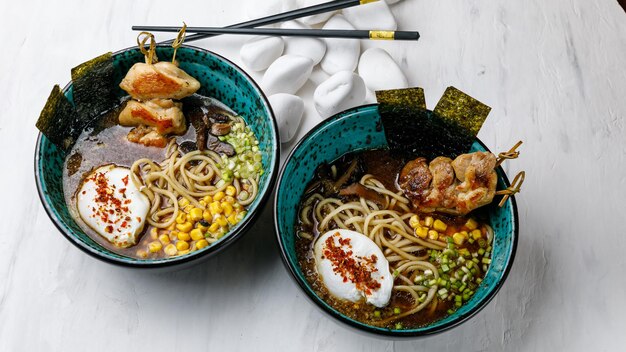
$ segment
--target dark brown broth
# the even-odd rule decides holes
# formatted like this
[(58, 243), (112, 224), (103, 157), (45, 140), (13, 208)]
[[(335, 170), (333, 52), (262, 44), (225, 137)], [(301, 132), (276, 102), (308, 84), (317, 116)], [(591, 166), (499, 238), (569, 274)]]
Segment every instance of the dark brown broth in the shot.
[[(136, 251), (141, 248), (145, 249), (148, 243), (156, 239), (148, 235), (153, 226), (146, 224), (137, 244), (128, 248), (120, 248), (111, 243), (83, 222), (78, 214), (75, 193), (80, 186), (83, 179), (89, 172), (100, 166), (108, 164), (114, 164), (118, 166), (129, 167), (138, 159), (147, 158), (158, 162), (165, 158), (165, 148), (149, 147), (139, 144), (130, 142), (126, 139), (128, 132), (133, 128), (121, 126), (117, 123), (119, 113), (124, 106), (123, 102), (116, 108), (95, 119), (81, 134), (70, 151), (65, 161), (63, 175), (63, 187), (65, 199), (71, 214), (76, 222), (87, 235), (102, 246), (118, 254), (139, 259)], [(189, 141), (195, 144), (195, 132), (194, 128), (188, 128), (186, 134), (175, 137), (178, 144)], [(163, 252), (151, 253), (147, 250), (148, 258), (152, 259), (163, 257)], [(215, 99), (209, 98), (212, 102), (221, 108), (231, 110)]]

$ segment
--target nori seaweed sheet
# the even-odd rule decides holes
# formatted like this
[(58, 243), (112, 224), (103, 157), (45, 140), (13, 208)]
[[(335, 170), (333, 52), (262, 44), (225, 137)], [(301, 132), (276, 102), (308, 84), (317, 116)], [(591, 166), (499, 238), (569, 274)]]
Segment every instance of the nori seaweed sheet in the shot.
[(74, 142), (82, 130), (82, 126), (80, 126), (79, 119), (74, 107), (65, 96), (58, 85), (55, 85), (52, 90), (44, 108), (41, 112), (38, 120), (36, 126), (50, 141), (63, 150), (67, 150)]
[(71, 70), (73, 86), (73, 98), (77, 113), (86, 124), (93, 118), (112, 108), (116, 105), (116, 100), (114, 94), (114, 70), (112, 57), (112, 53), (110, 52), (104, 54), (79, 65)]
[[(462, 97), (461, 103), (469, 101), (473, 104), (470, 107), (478, 107), (478, 112), (471, 110), (466, 112), (473, 122), (460, 124), (456, 121), (463, 121), (459, 113), (449, 118), (427, 110), (424, 101), (422, 88), (409, 88), (376, 93), (379, 104), (378, 108), (388, 145), (392, 152), (408, 158), (423, 157), (431, 160), (438, 156), (446, 156), (452, 158), (469, 151), (478, 130), (474, 133), (476, 125), (479, 130), (486, 116), (480, 113), (486, 106), (472, 98), (456, 90), (454, 94), (444, 95), (448, 100), (442, 105), (444, 113), (457, 111), (452, 108), (458, 105), (454, 103), (455, 97)], [(475, 123), (476, 117), (480, 118), (480, 124)]]
[(454, 87), (448, 87), (432, 112), (438, 115), (449, 121), (454, 122), (470, 132), (473, 136), (477, 135), (488, 115), (491, 110), (491, 108)]
[(390, 90), (378, 91), (375, 92), (378, 102), (392, 103), (396, 105), (402, 105), (416, 109), (427, 109), (424, 92), (423, 88), (419, 87), (413, 87), (411, 88)]

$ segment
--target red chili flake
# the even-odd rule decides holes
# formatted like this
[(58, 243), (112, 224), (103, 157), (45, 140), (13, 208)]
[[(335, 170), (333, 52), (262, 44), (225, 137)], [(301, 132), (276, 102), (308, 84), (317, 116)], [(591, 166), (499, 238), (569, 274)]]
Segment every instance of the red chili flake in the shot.
[(123, 181), (124, 185), (128, 185), (129, 178), (128, 175), (126, 176), (123, 178), (122, 179), (122, 183)]
[(355, 284), (357, 289), (364, 292), (367, 295), (371, 295), (371, 293), (381, 287), (380, 283), (372, 278), (371, 274), (378, 271), (373, 264), (375, 264), (378, 258), (374, 255), (367, 257), (354, 256), (352, 251), (344, 251), (342, 247), (351, 247), (350, 239), (341, 238), (338, 232), (333, 235), (339, 237), (338, 241), (341, 246), (336, 246), (333, 236), (329, 236), (325, 241), (326, 247), (323, 253), (325, 257), (329, 259), (332, 263), (334, 272), (342, 276), (344, 283), (349, 281)]
[(108, 233), (112, 233), (113, 231), (113, 227), (110, 225), (108, 225), (105, 229), (106, 232)]
[(123, 188), (119, 190), (119, 193), (124, 194), (126, 192), (126, 188)]

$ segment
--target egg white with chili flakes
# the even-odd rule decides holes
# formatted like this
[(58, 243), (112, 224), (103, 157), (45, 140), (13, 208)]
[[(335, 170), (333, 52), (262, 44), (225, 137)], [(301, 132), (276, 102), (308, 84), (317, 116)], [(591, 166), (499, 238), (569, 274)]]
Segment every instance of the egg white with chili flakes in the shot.
[(150, 200), (131, 182), (130, 169), (110, 164), (99, 167), (85, 177), (76, 195), (77, 207), (81, 218), (91, 228), (116, 246), (125, 248), (136, 244), (139, 236), (144, 227), (150, 206)]
[(383, 307), (387, 305), (390, 299), (394, 280), (389, 268), (389, 263), (380, 249), (372, 240), (360, 233), (351, 230), (340, 229), (329, 231), (319, 237), (314, 247), (316, 266), (317, 271), (326, 287), (330, 293), (340, 299), (357, 302), (365, 298), (366, 302), (377, 307)]

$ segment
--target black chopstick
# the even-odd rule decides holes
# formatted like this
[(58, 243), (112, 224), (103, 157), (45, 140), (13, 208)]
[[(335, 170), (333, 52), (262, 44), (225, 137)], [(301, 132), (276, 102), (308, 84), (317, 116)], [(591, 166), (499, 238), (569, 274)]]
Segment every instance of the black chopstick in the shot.
[[(403, 40), (419, 40), (419, 33), (415, 31), (393, 31), (371, 30), (343, 30), (321, 29), (290, 29), (268, 28), (231, 28), (209, 27), (186, 27), (186, 32), (191, 33), (213, 34), (211, 35), (222, 34), (251, 35), (278, 36), (313, 37), (334, 38), (340, 38), (347, 39), (351, 38), (360, 39)], [(179, 32), (182, 27), (170, 26), (133, 26), (132, 29), (138, 31), (163, 32)]]
[[(337, 0), (286, 12), (248, 21), (224, 27), (227, 28), (250, 28), (262, 26), (295, 19), (341, 9), (383, 0)], [(196, 33), (185, 38), (185, 42), (189, 42), (206, 38), (221, 34), (222, 33)], [(173, 43), (174, 39), (159, 43), (168, 45)]]

